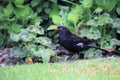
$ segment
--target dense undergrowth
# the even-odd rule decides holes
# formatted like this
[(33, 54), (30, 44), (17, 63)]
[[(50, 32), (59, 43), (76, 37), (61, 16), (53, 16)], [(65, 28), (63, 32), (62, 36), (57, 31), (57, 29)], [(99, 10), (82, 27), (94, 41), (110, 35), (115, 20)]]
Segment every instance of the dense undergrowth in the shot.
[[(34, 58), (35, 61), (43, 60), (43, 62), (49, 62), (49, 57), (53, 56), (55, 61), (58, 58), (54, 50), (56, 50), (57, 49), (54, 43), (55, 43), (59, 42), (57, 38), (53, 37), (52, 32), (47, 33), (46, 30), (49, 26), (54, 25), (63, 25), (70, 29), (70, 31), (77, 35), (81, 37), (85, 37), (89, 39), (94, 40), (93, 44), (105, 49), (111, 50), (118, 54), (120, 53), (120, 47), (119, 49), (120, 41), (119, 35), (120, 33), (120, 1), (118, 0), (45, 0), (1, 0), (0, 3), (0, 45), (2, 48), (6, 48), (10, 54), (10, 58), (20, 58), (29, 57), (28, 60), (30, 60), (30, 58)], [(89, 49), (89, 50), (82, 52), (85, 54), (86, 58), (94, 56), (99, 56), (103, 55), (103, 51), (93, 49)]]

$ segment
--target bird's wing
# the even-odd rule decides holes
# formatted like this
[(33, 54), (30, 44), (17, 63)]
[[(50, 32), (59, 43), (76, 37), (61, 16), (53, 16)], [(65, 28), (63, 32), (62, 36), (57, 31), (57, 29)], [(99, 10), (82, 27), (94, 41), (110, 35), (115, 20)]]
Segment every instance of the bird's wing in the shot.
[(81, 43), (83, 43), (87, 45), (92, 43), (94, 41), (89, 39), (79, 37), (73, 34), (73, 35), (68, 38), (71, 39), (72, 42), (76, 44)]
[(74, 35), (72, 35), (68, 38), (70, 39), (72, 43), (76, 44), (81, 43), (85, 43), (85, 41), (81, 38), (73, 34)]

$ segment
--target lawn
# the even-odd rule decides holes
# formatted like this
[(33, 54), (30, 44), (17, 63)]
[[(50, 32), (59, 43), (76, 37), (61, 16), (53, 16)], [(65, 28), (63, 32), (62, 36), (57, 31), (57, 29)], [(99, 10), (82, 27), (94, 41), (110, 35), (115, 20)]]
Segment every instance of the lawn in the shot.
[(108, 58), (106, 59), (101, 59), (85, 60), (80, 60), (73, 62), (69, 62), (53, 63), (45, 63), (41, 64), (25, 65), (19, 65), (7, 67), (1, 67), (0, 70), (0, 80), (120, 80), (120, 58)]

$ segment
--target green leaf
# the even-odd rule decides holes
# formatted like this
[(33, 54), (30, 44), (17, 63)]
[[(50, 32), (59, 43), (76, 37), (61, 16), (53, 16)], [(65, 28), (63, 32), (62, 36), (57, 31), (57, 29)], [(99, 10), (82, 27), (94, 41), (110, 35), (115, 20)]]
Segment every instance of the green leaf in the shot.
[(76, 7), (72, 9), (72, 12), (79, 14), (82, 14), (84, 10), (82, 6), (80, 5), (76, 5), (78, 6), (74, 6)]
[(42, 44), (42, 45), (50, 47), (50, 46), (52, 43), (50, 39), (46, 37), (37, 37), (39, 38), (35, 38), (35, 42), (38, 43)]
[(115, 47), (114, 41), (112, 41), (112, 36), (108, 35), (106, 35), (102, 37), (99, 43), (100, 43), (101, 48), (106, 49), (110, 49)]
[(50, 8), (46, 8), (44, 9), (45, 13), (49, 14), (50, 12)]
[(85, 0), (81, 1), (81, 2), (85, 8), (91, 8), (93, 3), (93, 0)]
[(77, 23), (79, 18), (78, 14), (77, 14), (70, 12), (68, 15), (68, 20), (72, 22), (73, 23)]
[(31, 8), (28, 6), (25, 7), (21, 9), (18, 9), (14, 10), (15, 16), (19, 19), (21, 19), (26, 20), (30, 18), (31, 14), (30, 15)]
[(40, 51), (42, 58), (43, 62), (49, 62), (51, 56), (56, 54), (55, 53), (53, 50), (49, 49), (41, 49)]
[(18, 34), (11, 33), (13, 34), (10, 34), (10, 38), (14, 41), (17, 42), (21, 39), (20, 38)]
[(116, 0), (95, 0), (98, 7), (100, 7), (104, 10), (106, 10), (111, 11), (115, 6), (117, 2)]
[(17, 58), (24, 58), (26, 55), (25, 51), (23, 51), (23, 48), (19, 47), (15, 47), (11, 49), (10, 50), (10, 57), (14, 58), (12, 57)]
[(41, 1), (42, 0), (32, 0), (31, 5), (33, 7), (37, 6)]
[(14, 8), (13, 7), (11, 3), (10, 3), (6, 6), (7, 7), (3, 9), (4, 13), (5, 16), (10, 17), (10, 16), (12, 13)]
[(22, 27), (21, 25), (16, 24), (12, 24), (11, 27), (10, 25), (8, 29), (7, 29), (9, 33), (9, 34), (14, 33), (19, 33)]
[(83, 29), (80, 31), (81, 35), (81, 36), (86, 37), (90, 39), (92, 39), (96, 40), (100, 38), (101, 38), (101, 34), (99, 30), (96, 28), (93, 28), (89, 29)]
[(49, 6), (49, 2), (47, 1), (46, 1), (43, 3), (43, 7), (48, 7)]
[(37, 12), (40, 13), (42, 11), (43, 7), (41, 5), (37, 7)]
[(115, 45), (120, 46), (120, 40), (119, 40), (115, 38), (113, 38), (112, 40), (111, 38), (111, 43)]
[(96, 21), (92, 19), (88, 21), (87, 24), (88, 25), (94, 26), (97, 27), (98, 25)]
[(116, 11), (120, 16), (120, 7), (119, 5), (116, 9)]
[(114, 19), (112, 25), (113, 23), (113, 28), (120, 28), (120, 18), (115, 18), (117, 19)]
[(59, 25), (62, 24), (62, 18), (61, 17), (57, 15), (53, 15), (52, 18), (53, 23), (58, 25), (59, 23)]
[(51, 18), (56, 15), (59, 15), (59, 10), (58, 6), (53, 5), (52, 9), (50, 10), (49, 17)]
[(103, 10), (99, 7), (95, 9), (96, 14), (97, 13), (101, 13)]
[(14, 0), (14, 2), (16, 6), (21, 5), (24, 3), (24, 0)]
[(30, 7), (26, 7), (22, 9), (21, 8), (20, 15), (23, 19), (27, 19), (27, 18), (29, 15), (30, 11)]
[(21, 39), (26, 42), (29, 42), (33, 40), (36, 36), (35, 35), (31, 33), (26, 30), (21, 30), (23, 31), (19, 34)]
[(31, 25), (31, 26), (27, 28), (27, 30), (35, 34), (38, 34), (43, 35), (44, 34), (44, 30), (41, 26), (35, 25)]

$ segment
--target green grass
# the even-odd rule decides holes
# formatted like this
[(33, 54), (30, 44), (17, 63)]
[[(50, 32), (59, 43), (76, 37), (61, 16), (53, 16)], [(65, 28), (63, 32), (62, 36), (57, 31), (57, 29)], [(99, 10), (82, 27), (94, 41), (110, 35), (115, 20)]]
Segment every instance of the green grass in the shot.
[(56, 63), (50, 63), (27, 65), (19, 65), (7, 67), (0, 68), (0, 80), (120, 80), (120, 58), (112, 58), (108, 59), (102, 59), (86, 60), (81, 60), (73, 62)]

